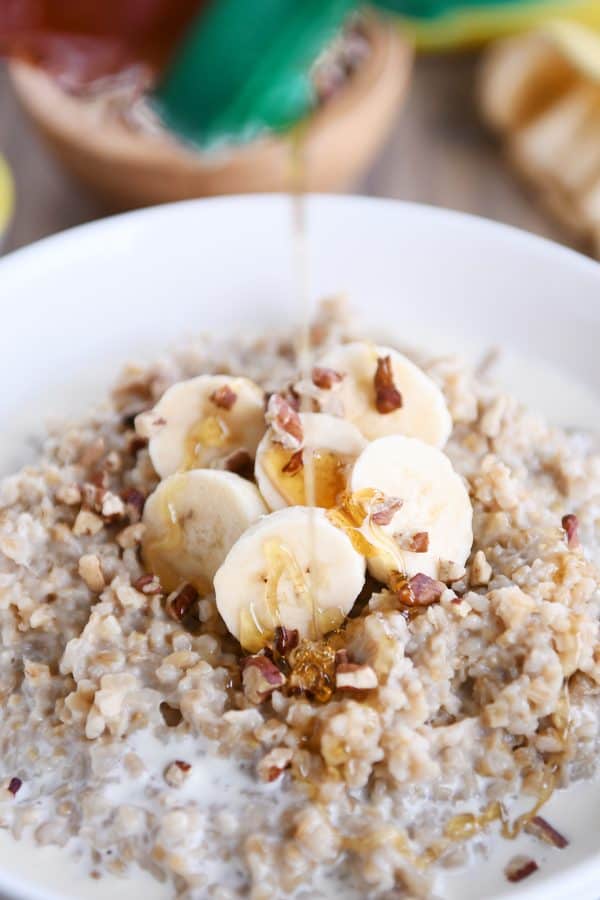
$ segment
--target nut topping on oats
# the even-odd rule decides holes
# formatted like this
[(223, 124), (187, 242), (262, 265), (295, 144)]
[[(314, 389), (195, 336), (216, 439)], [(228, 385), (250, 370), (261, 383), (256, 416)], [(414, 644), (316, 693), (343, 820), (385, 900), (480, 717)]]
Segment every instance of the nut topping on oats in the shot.
[(190, 582), (203, 594), (210, 592), (214, 575), (234, 543), (266, 510), (257, 488), (248, 481), (233, 473), (212, 469), (198, 469), (166, 477), (146, 501), (143, 518), (146, 528), (143, 539), (143, 556), (148, 570), (159, 578), (161, 584), (170, 592), (184, 581)]
[(214, 579), (217, 607), (227, 626), (247, 650), (256, 651), (271, 641), (278, 626), (297, 630), (300, 637), (318, 637), (340, 626), (352, 607), (364, 583), (365, 562), (342, 531), (329, 522), (322, 510), (299, 507), (289, 507), (266, 516), (245, 532), (233, 546)]
[[(344, 376), (332, 400), (342, 404), (345, 417), (359, 428), (366, 438), (371, 440), (388, 435), (401, 434), (419, 438), (427, 443), (440, 447), (444, 446), (450, 434), (452, 423), (442, 392), (426, 374), (404, 355), (388, 347), (359, 342), (338, 345), (327, 351), (319, 360), (319, 365), (333, 370)], [(328, 412), (329, 397), (326, 392), (320, 392), (321, 411)]]
[(371, 574), (380, 581), (388, 584), (393, 573), (399, 571), (409, 576), (423, 573), (435, 579), (439, 577), (440, 560), (452, 559), (460, 566), (466, 561), (472, 547), (472, 508), (467, 490), (461, 477), (455, 472), (449, 459), (443, 452), (417, 439), (397, 435), (379, 439), (369, 444), (357, 460), (351, 476), (351, 489), (355, 493), (375, 488), (387, 498), (397, 497), (403, 500), (389, 522), (371, 530), (367, 537), (377, 552), (369, 556), (368, 563)]
[[(329, 508), (335, 505), (340, 494), (346, 490), (349, 473), (356, 458), (367, 444), (356, 426), (344, 420), (330, 415), (314, 413), (297, 414), (303, 436), (300, 450), (288, 449), (281, 444), (277, 432), (270, 427), (259, 444), (256, 454), (255, 474), (260, 491), (272, 510), (280, 509), (290, 505), (306, 505), (308, 492), (303, 462), (305, 456), (310, 457), (316, 506)], [(301, 465), (293, 465), (294, 461), (299, 461)]]
[(223, 459), (242, 447), (253, 456), (264, 429), (264, 391), (248, 378), (222, 375), (202, 375), (176, 384), (168, 389), (154, 408), (136, 417), (136, 429), (139, 435), (149, 439), (149, 453), (156, 472), (164, 478), (178, 471), (216, 465)]

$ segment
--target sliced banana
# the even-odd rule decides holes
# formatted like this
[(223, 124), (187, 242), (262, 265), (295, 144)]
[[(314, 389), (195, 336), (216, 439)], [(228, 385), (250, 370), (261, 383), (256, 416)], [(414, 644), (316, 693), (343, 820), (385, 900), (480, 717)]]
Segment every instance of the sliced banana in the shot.
[(170, 387), (153, 409), (138, 416), (136, 420), (136, 429), (140, 435), (149, 439), (149, 453), (157, 473), (164, 478), (178, 471), (214, 466), (237, 450), (244, 449), (254, 458), (257, 445), (265, 431), (264, 412), (264, 393), (260, 387), (247, 378), (224, 375), (201, 375), (195, 378), (177, 383)]
[(326, 508), (334, 507), (338, 498), (347, 488), (348, 475), (356, 458), (366, 446), (366, 442), (359, 430), (347, 420), (321, 413), (305, 413), (300, 415), (303, 437), (300, 448), (296, 450), (287, 449), (278, 441), (276, 432), (270, 427), (258, 446), (256, 454), (255, 475), (261, 493), (270, 508), (274, 510), (290, 506), (314, 505)]
[[(331, 348), (319, 361), (319, 366), (330, 369), (343, 376), (335, 392), (336, 404), (341, 400), (344, 417), (355, 424), (369, 440), (392, 434), (404, 434), (420, 438), (430, 444), (441, 447), (446, 443), (453, 425), (441, 390), (421, 369), (399, 352), (393, 349), (364, 342), (354, 342)], [(325, 412), (328, 391), (321, 391)]]
[(289, 507), (266, 516), (243, 534), (233, 546), (214, 578), (217, 607), (228, 628), (247, 651), (255, 652), (268, 642), (279, 625), (298, 630), (301, 637), (316, 638), (340, 626), (350, 611), (364, 583), (365, 562), (344, 533), (329, 522), (322, 510), (303, 507)]
[(410, 577), (422, 573), (436, 579), (441, 577), (440, 562), (445, 570), (449, 562), (463, 567), (472, 547), (472, 508), (465, 484), (443, 452), (417, 439), (398, 435), (382, 438), (371, 443), (356, 461), (351, 478), (351, 495), (376, 500), (376, 506), (365, 504), (367, 514), (360, 528), (361, 535), (371, 547), (366, 551), (370, 573), (383, 583), (389, 583), (393, 575), (399, 572)]
[(145, 528), (142, 547), (144, 562), (148, 569), (160, 578), (162, 586), (168, 591), (174, 590), (183, 582), (192, 583), (203, 595), (210, 591), (215, 573), (240, 535), (267, 511), (259, 492), (253, 484), (233, 473), (210, 469), (199, 469), (175, 474), (162, 481), (146, 502), (143, 517)]

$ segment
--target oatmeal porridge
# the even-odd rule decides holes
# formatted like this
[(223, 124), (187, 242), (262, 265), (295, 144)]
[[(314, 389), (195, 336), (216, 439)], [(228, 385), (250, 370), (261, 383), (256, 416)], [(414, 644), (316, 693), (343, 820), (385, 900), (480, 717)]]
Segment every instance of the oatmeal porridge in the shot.
[[(600, 491), (600, 460), (591, 437), (549, 425), (496, 388), (490, 375), (448, 357), (413, 356), (369, 342), (339, 304), (325, 304), (311, 330), (315, 365), (308, 374), (297, 371), (294, 334), (198, 341), (149, 366), (126, 368), (106, 405), (81, 422), (49, 435), (41, 459), (0, 485), (0, 601), (2, 688), (0, 823), (16, 840), (61, 848), (95, 880), (142, 871), (170, 897), (217, 900), (319, 897), (388, 898), (440, 896), (439, 873), (469, 862), (493, 833), (510, 840), (524, 830), (557, 853), (569, 839), (542, 815), (553, 790), (592, 775), (598, 746), (598, 571), (594, 562)], [(510, 882), (534, 875), (540, 859), (515, 853), (504, 873)]]

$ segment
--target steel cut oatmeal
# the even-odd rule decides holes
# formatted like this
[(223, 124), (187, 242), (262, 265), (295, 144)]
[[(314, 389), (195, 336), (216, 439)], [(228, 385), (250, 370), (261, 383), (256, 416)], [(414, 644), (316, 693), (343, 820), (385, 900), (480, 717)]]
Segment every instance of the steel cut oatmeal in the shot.
[[(441, 896), (439, 873), (482, 854), (488, 836), (500, 831), (508, 841), (524, 828), (559, 849), (568, 841), (544, 819), (542, 806), (555, 789), (592, 774), (598, 746), (599, 686), (597, 523), (600, 513), (600, 460), (589, 437), (550, 426), (454, 358), (410, 359), (395, 348), (371, 344), (335, 304), (325, 304), (312, 330), (316, 363), (309, 377), (296, 371), (293, 334), (198, 341), (147, 367), (128, 367), (105, 405), (86, 420), (49, 436), (39, 462), (4, 480), (0, 487), (0, 601), (2, 689), (0, 823), (17, 838), (31, 834), (39, 845), (58, 844), (99, 879), (110, 873), (126, 876), (135, 862), (167, 883), (172, 897), (216, 900), (317, 897), (388, 898)], [(536, 872), (537, 861), (516, 857), (505, 875), (515, 882)]]

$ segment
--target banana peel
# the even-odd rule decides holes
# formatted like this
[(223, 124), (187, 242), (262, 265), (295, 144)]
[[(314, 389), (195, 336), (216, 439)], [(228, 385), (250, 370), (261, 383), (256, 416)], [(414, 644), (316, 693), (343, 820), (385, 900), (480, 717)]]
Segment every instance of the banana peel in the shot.
[(534, 187), (545, 207), (579, 240), (591, 243), (600, 258), (600, 34), (572, 22), (554, 21), (532, 33), (502, 41), (491, 48), (484, 59), (479, 80), (479, 102), (484, 119), (504, 140), (508, 156), (517, 171)]

